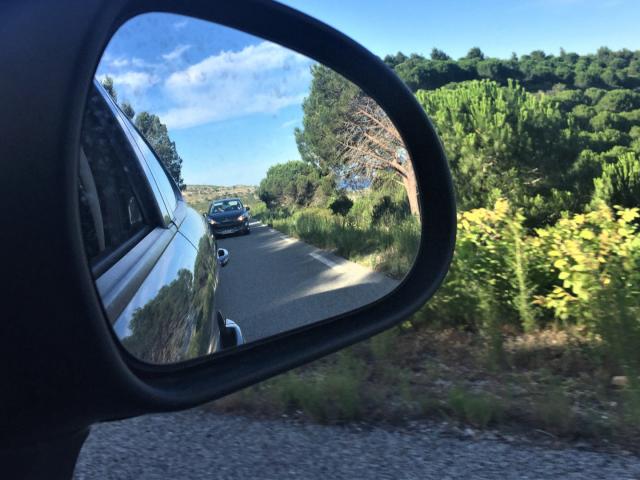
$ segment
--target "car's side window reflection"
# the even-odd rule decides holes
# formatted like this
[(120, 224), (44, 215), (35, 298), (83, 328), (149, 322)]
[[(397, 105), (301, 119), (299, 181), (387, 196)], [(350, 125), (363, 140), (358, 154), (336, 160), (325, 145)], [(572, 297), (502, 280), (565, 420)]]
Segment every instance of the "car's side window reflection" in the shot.
[(137, 234), (147, 228), (149, 224), (145, 217), (142, 204), (131, 182), (136, 159), (123, 133), (118, 126), (104, 101), (96, 91), (92, 88), (85, 112), (79, 156), (79, 202), (83, 240), (88, 257), (93, 261), (104, 258)]
[(148, 165), (152, 172), (155, 181), (165, 203), (166, 207), (169, 212), (174, 212), (177, 206), (177, 198), (175, 190), (167, 174), (160, 164), (160, 161), (134, 126), (130, 126), (130, 129), (137, 145), (140, 149)]

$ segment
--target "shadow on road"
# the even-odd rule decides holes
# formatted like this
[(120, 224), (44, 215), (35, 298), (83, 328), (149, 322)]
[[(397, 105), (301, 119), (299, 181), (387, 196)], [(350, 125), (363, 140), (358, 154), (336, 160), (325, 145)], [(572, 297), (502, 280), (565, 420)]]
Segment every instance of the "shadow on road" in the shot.
[(250, 235), (219, 239), (218, 245), (229, 250), (231, 257), (230, 264), (222, 271), (218, 299), (218, 306), (225, 316), (234, 320), (240, 325), (247, 341), (253, 341), (342, 314), (372, 302), (389, 293), (398, 285), (397, 281), (359, 265), (316, 248), (304, 242), (289, 238), (265, 226), (255, 226)]

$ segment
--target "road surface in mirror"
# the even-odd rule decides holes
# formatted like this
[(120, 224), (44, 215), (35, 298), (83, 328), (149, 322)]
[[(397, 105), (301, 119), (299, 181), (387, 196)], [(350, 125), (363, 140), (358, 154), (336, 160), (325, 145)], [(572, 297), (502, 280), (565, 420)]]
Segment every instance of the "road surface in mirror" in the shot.
[(252, 234), (221, 239), (218, 245), (229, 250), (232, 258), (228, 266), (221, 273), (220, 292), (221, 310), (241, 326), (246, 341), (252, 341), (308, 324), (355, 309), (380, 298), (393, 290), (398, 284), (397, 280), (283, 234), (257, 221), (251, 224)]

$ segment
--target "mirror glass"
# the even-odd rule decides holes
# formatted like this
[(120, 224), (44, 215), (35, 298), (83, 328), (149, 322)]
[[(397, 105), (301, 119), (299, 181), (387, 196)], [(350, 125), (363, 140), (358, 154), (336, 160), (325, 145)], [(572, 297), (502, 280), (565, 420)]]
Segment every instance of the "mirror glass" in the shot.
[(135, 17), (120, 28), (104, 51), (87, 103), (79, 155), (79, 199), (85, 248), (107, 316), (126, 350), (146, 363), (173, 363), (227, 349), (302, 327), (364, 306), (391, 292), (411, 267), (420, 242), (419, 196), (411, 162), (399, 133), (379, 105), (356, 86), (326, 66), (286, 48), (236, 30), (191, 18), (157, 13)]

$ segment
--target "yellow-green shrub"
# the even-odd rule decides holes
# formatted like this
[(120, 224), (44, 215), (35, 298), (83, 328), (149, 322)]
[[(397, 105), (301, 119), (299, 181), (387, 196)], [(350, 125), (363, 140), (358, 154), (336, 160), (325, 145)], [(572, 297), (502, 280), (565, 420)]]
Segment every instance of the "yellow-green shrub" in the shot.
[(612, 210), (602, 203), (595, 211), (561, 219), (552, 227), (538, 230), (536, 244), (557, 276), (555, 285), (548, 294), (537, 298), (537, 303), (551, 310), (556, 318), (562, 321), (584, 326), (590, 334), (603, 340), (613, 361), (619, 365), (636, 369), (640, 366), (640, 291), (640, 234), (637, 222), (640, 216), (638, 208)]
[(528, 329), (535, 328), (535, 316), (528, 272), (529, 268), (530, 246), (523, 227), (524, 218), (520, 212), (514, 211), (506, 200), (500, 198), (491, 209), (480, 208), (458, 213), (458, 235), (454, 259), (447, 280), (428, 308), (428, 314), (445, 323), (457, 325), (467, 325), (480, 329), (487, 328), (494, 329), (505, 323), (522, 324)]

